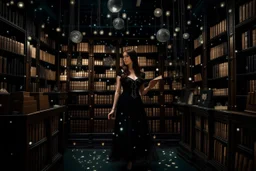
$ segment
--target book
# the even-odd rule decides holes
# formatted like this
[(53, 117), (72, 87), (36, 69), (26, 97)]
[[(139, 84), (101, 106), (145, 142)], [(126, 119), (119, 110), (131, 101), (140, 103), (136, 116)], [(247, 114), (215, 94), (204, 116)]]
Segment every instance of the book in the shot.
[(159, 76), (153, 79), (154, 80), (161, 80), (162, 79), (162, 75)]

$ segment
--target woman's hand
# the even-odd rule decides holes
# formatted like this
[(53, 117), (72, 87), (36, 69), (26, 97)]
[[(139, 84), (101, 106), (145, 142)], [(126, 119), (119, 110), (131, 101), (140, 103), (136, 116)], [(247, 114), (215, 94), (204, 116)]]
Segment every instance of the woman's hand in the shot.
[(112, 109), (108, 115), (108, 120), (110, 120), (113, 115), (115, 111)]
[(149, 88), (152, 89), (158, 82), (158, 80), (151, 80), (149, 83)]

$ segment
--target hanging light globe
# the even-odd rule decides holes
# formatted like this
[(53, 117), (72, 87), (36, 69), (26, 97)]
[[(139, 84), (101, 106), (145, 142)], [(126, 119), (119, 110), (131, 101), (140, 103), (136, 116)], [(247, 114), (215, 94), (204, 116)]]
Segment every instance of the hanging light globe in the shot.
[(188, 39), (190, 35), (188, 34), (190, 33), (184, 33), (183, 36), (184, 39)]
[(70, 40), (74, 43), (80, 43), (82, 41), (83, 37), (83, 36), (80, 31), (75, 30), (71, 32), (70, 35)]
[(108, 0), (107, 6), (108, 6), (109, 11), (111, 11), (113, 13), (119, 13), (117, 12), (121, 11), (122, 7), (123, 7), (123, 3), (122, 0)]
[(121, 18), (115, 18), (113, 22), (113, 27), (118, 30), (122, 30), (120, 29), (124, 28), (124, 20)]
[(154, 15), (155, 17), (159, 17), (162, 16), (162, 9), (158, 8), (157, 7), (154, 11)]
[(167, 42), (170, 38), (170, 34), (169, 30), (163, 28), (159, 30), (158, 31), (156, 36), (158, 41), (161, 42)]

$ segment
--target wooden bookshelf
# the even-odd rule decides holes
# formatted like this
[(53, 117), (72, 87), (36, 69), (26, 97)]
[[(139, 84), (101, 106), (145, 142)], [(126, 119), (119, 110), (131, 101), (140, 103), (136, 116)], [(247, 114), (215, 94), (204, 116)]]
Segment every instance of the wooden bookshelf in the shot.
[[(113, 102), (115, 89), (116, 73), (120, 68), (122, 60), (122, 56), (121, 52), (126, 48), (134, 48), (137, 52), (139, 58), (139, 62), (142, 70), (146, 75), (146, 82), (161, 74), (166, 74), (165, 71), (164, 61), (159, 60), (157, 47), (152, 45), (139, 45), (128, 47), (122, 46), (117, 40), (113, 41), (115, 49), (111, 49), (106, 45), (95, 39), (96, 40), (89, 40), (77, 46), (84, 47), (84, 51), (80, 52), (76, 50), (76, 46), (70, 45), (73, 50), (70, 54), (70, 58), (66, 59), (69, 53), (66, 45), (62, 45), (62, 56), (60, 64), (62, 65), (61, 72), (65, 70), (66, 74), (65, 78), (67, 86), (67, 91), (69, 95), (68, 101), (69, 127), (69, 136), (68, 140), (70, 146), (89, 146), (88, 142), (95, 142), (95, 146), (101, 146), (103, 140), (100, 138), (92, 138), (102, 135), (111, 134), (113, 127), (113, 120), (107, 120), (107, 114), (111, 109)], [(172, 103), (174, 99), (174, 95), (179, 95), (179, 89), (181, 89), (181, 84), (179, 85), (180, 80), (175, 80), (176, 84), (174, 84), (166, 79), (164, 79), (151, 91), (147, 95), (142, 97), (147, 114), (149, 127), (153, 135), (157, 136), (161, 133), (164, 132), (174, 138), (172, 142), (166, 142), (168, 143), (172, 143), (179, 140), (180, 126), (179, 116), (173, 110)], [(78, 69), (77, 60), (79, 55), (81, 55), (83, 60), (81, 70)], [(112, 138), (106, 139), (112, 136), (107, 136), (104, 140), (106, 146)], [(88, 135), (88, 139), (83, 137), (84, 133)], [(112, 65), (107, 64), (112, 58)], [(170, 75), (166, 75), (167, 79)], [(173, 90), (177, 91), (175, 94)], [(86, 112), (82, 110), (87, 109)]]
[[(181, 103), (180, 104), (174, 103), (174, 109), (177, 111), (182, 113), (181, 125), (182, 125), (181, 139), (180, 143), (179, 152), (180, 156), (189, 161), (194, 161), (199, 170), (204, 170), (205, 168), (219, 170), (236, 170), (240, 167), (246, 170), (253, 170), (255, 169), (252, 163), (255, 159), (255, 143), (256, 139), (255, 134), (256, 128), (253, 124), (256, 118), (255, 114), (247, 112), (221, 111), (210, 108), (204, 108), (194, 105), (188, 105)], [(197, 155), (197, 160), (192, 156)], [(205, 154), (204, 148), (207, 149)], [(206, 137), (208, 141), (204, 141)], [(187, 116), (187, 122), (185, 119)]]
[[(34, 170), (37, 168), (41, 170), (46, 168), (53, 167), (58, 167), (63, 159), (64, 150), (65, 146), (64, 135), (64, 128), (65, 116), (66, 107), (62, 106), (60, 107), (52, 108), (28, 114), (18, 115), (0, 115), (1, 129), (1, 134), (5, 141), (1, 143), (4, 145), (1, 156), (1, 160), (3, 161), (3, 166), (7, 167), (11, 170)], [(5, 131), (8, 129), (10, 131)]]

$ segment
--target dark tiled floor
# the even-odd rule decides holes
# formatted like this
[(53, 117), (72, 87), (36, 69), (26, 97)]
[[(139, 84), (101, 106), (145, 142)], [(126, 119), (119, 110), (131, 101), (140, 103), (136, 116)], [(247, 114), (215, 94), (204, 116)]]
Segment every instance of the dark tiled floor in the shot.
[[(121, 162), (114, 163), (108, 162), (108, 155), (110, 151), (109, 149), (67, 149), (64, 156), (64, 171), (101, 171), (120, 171), (125, 170), (126, 164)], [(157, 149), (160, 158), (159, 162), (152, 163), (150, 169), (145, 166), (137, 164), (133, 166), (133, 170), (137, 170), (142, 171), (146, 170), (157, 171), (179, 170), (182, 171), (196, 171), (196, 169), (190, 165), (180, 158), (177, 154), (176, 148), (171, 148), (167, 149)]]

